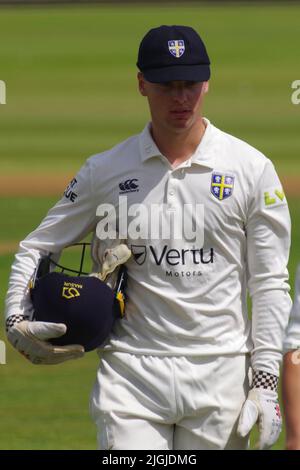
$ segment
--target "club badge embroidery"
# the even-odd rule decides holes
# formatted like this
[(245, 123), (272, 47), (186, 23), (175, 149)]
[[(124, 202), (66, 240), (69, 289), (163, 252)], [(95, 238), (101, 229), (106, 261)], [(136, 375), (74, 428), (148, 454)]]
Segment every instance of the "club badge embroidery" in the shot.
[(234, 176), (218, 173), (213, 173), (212, 175), (211, 186), (211, 193), (220, 201), (225, 199), (231, 196), (233, 192), (234, 182)]
[(168, 42), (168, 47), (169, 51), (174, 57), (178, 58), (180, 57), (184, 54), (185, 50), (185, 45), (184, 40), (171, 40), (169, 41)]

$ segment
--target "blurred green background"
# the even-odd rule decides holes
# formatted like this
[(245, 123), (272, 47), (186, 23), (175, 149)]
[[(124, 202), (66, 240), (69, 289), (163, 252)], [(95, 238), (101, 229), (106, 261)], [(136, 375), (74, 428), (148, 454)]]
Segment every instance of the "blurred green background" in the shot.
[[(137, 92), (135, 64), (139, 42), (149, 28), (162, 24), (188, 24), (198, 30), (205, 40), (212, 61), (212, 74), (210, 92), (205, 104), (205, 115), (218, 127), (249, 142), (273, 160), (281, 177), (300, 176), (299, 143), (300, 107), (291, 104), (291, 82), (300, 78), (299, 43), (299, 23), (300, 5), (263, 5), (185, 5), (183, 6), (85, 6), (0, 8), (0, 79), (7, 83), (7, 105), (0, 105), (0, 177), (10, 182), (10, 196), (2, 191), (0, 199), (0, 303), (2, 312), (9, 271), (13, 256), (9, 245), (16, 243), (35, 227), (63, 190), (53, 190), (50, 196), (29, 194), (18, 187), (14, 196), (14, 177), (21, 176), (25, 186), (28, 175), (34, 174), (45, 178), (72, 174), (80, 167), (88, 156), (108, 148), (142, 129), (148, 117), (147, 103)], [(32, 366), (7, 345), (7, 365), (0, 365), (0, 449), (93, 449), (96, 445), (95, 428), (89, 417), (88, 401), (98, 362), (97, 354), (89, 352), (84, 359), (54, 367)], [(300, 257), (299, 201), (297, 191), (288, 191), (293, 225), (292, 251), (289, 264), (292, 284), (296, 265)], [(284, 448), (284, 432), (274, 448)], [(0, 338), (5, 339), (1, 318)]]

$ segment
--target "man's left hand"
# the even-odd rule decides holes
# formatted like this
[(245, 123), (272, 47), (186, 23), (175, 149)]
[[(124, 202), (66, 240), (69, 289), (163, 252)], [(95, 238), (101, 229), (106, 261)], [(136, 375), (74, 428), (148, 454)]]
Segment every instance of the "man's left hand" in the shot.
[(282, 421), (277, 392), (272, 390), (257, 388), (252, 388), (249, 392), (248, 397), (244, 404), (240, 415), (237, 432), (242, 437), (246, 436), (251, 430), (255, 423), (258, 422), (259, 432), (259, 440), (257, 446), (260, 450), (270, 448), (277, 440), (280, 434), (282, 425)]

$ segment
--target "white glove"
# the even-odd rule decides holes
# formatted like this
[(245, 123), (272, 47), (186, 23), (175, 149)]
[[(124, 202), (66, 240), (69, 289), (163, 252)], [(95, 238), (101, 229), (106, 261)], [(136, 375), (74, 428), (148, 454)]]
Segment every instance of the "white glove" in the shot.
[(265, 389), (254, 388), (249, 391), (248, 397), (244, 404), (240, 415), (237, 432), (241, 437), (245, 437), (249, 433), (256, 422), (258, 422), (260, 438), (257, 446), (260, 450), (270, 448), (277, 440), (281, 431), (282, 421), (278, 399), (276, 391)]
[(79, 345), (55, 346), (46, 341), (52, 338), (57, 338), (65, 334), (67, 329), (66, 325), (58, 323), (40, 322), (35, 322), (24, 320), (10, 327), (7, 333), (8, 340), (18, 351), (34, 364), (57, 364), (70, 359), (74, 359), (82, 357), (84, 354), (84, 350), (83, 346)]
[(124, 244), (120, 244), (114, 247), (106, 249), (101, 257), (102, 270), (98, 273), (92, 273), (91, 276), (98, 277), (101, 281), (105, 281), (113, 290), (115, 288), (115, 284), (118, 276), (118, 271), (116, 268), (123, 264), (127, 262), (131, 255), (130, 249)]

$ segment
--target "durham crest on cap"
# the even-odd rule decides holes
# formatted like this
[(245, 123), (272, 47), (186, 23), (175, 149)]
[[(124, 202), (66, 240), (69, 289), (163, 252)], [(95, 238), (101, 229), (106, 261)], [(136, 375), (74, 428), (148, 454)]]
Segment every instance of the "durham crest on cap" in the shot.
[(168, 48), (170, 52), (174, 57), (178, 58), (182, 56), (184, 54), (185, 50), (185, 45), (184, 40), (171, 40), (169, 41), (168, 42)]

